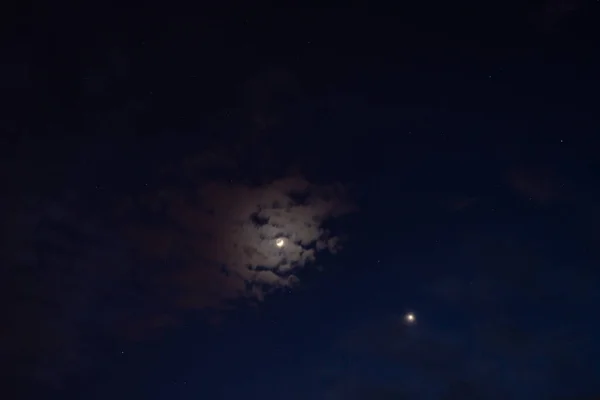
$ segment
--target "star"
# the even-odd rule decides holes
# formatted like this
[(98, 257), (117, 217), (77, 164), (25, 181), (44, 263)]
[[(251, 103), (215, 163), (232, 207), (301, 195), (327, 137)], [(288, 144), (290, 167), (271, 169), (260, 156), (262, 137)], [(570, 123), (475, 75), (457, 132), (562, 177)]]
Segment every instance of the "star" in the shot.
[(405, 315), (404, 319), (406, 323), (410, 324), (414, 324), (416, 321), (416, 317), (414, 313), (410, 312), (409, 312)]

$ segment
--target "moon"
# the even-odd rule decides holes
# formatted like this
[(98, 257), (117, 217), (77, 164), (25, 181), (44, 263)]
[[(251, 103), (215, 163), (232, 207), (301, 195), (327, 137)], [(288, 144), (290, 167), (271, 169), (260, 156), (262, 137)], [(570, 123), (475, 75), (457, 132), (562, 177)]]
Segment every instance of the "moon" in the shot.
[(285, 244), (285, 240), (283, 238), (280, 238), (276, 239), (275, 243), (277, 247), (282, 248)]

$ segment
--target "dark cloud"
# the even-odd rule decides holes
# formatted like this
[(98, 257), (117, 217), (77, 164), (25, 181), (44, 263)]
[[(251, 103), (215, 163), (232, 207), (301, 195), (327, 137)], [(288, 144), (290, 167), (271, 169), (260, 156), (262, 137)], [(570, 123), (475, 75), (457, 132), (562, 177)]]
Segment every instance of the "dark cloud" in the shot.
[[(351, 370), (338, 368), (334, 384), (331, 389), (333, 393), (360, 392), (357, 387), (372, 388), (366, 392), (377, 394), (380, 387), (387, 388), (384, 393), (393, 393), (401, 398), (423, 398), (429, 396), (436, 398), (511, 398), (512, 384), (525, 385), (534, 394), (547, 397), (554, 390), (563, 390), (581, 379), (582, 374), (590, 375), (594, 368), (581, 353), (590, 343), (592, 337), (573, 328), (547, 327), (534, 332), (527, 331), (514, 320), (496, 321), (473, 331), (469, 334), (447, 325), (443, 328), (432, 321), (415, 329), (396, 323), (400, 316), (391, 316), (356, 329), (344, 338), (336, 356), (352, 366)], [(554, 383), (547, 392), (548, 385), (549, 381)], [(331, 398), (348, 398), (343, 395)], [(352, 390), (347, 389), (349, 380)], [(383, 381), (377, 376), (386, 376)]]
[(536, 15), (536, 24), (539, 30), (545, 33), (550, 33), (554, 31), (563, 23), (571, 17), (582, 8), (582, 0), (547, 0)]
[(6, 223), (3, 237), (8, 238), (2, 249), (3, 320), (6, 327), (1, 343), (3, 359), (14, 363), (12, 369), (18, 375), (28, 371), (38, 380), (53, 384), (58, 384), (65, 374), (83, 366), (86, 351), (85, 344), (92, 335), (104, 331), (101, 322), (96, 319), (104, 295), (111, 290), (112, 282), (118, 281), (127, 268), (118, 245), (95, 221), (85, 218), (77, 204), (77, 196), (67, 194), (51, 200), (37, 196), (5, 199), (3, 218)]
[[(2, 271), (6, 311), (4, 319), (11, 328), (3, 343), (2, 353), (5, 359), (20, 360), (20, 371), (27, 371), (39, 380), (56, 384), (74, 372), (79, 372), (100, 355), (90, 352), (94, 343), (110, 338), (139, 340), (153, 337), (168, 328), (180, 326), (183, 314), (198, 311), (198, 317), (209, 308), (221, 310), (240, 300), (254, 302), (279, 289), (290, 289), (301, 283), (297, 276), (300, 270), (313, 264), (320, 253), (340, 251), (344, 237), (324, 226), (330, 220), (356, 210), (342, 184), (313, 184), (291, 168), (279, 171), (278, 176), (246, 174), (236, 153), (207, 152), (164, 170), (171, 179), (163, 185), (136, 195), (96, 192), (95, 196), (102, 196), (100, 211), (91, 212), (92, 204), (83, 193), (57, 191), (54, 195), (25, 196), (22, 192), (4, 200), (3, 209), (7, 241), (3, 243), (3, 264), (11, 267)], [(283, 247), (277, 247), (277, 239), (284, 239)]]
[[(533, 398), (549, 398), (558, 393), (576, 393), (576, 388), (591, 378), (597, 366), (589, 350), (595, 347), (590, 319), (597, 296), (590, 282), (596, 282), (591, 275), (572, 267), (571, 257), (561, 259), (553, 256), (545, 246), (537, 246), (534, 232), (522, 225), (508, 230), (505, 223), (485, 233), (479, 231), (458, 241), (441, 260), (439, 267), (410, 265), (405, 268), (424, 269), (423, 279), (404, 286), (399, 282), (390, 292), (381, 294), (382, 301), (373, 305), (367, 321), (360, 323), (340, 338), (338, 347), (331, 358), (340, 360), (340, 364), (328, 372), (335, 393), (344, 393), (347, 381), (363, 387), (390, 388), (409, 398), (493, 398), (513, 398), (525, 386)], [(408, 326), (401, 322), (407, 299), (412, 302), (416, 297), (423, 308), (416, 310), (419, 324)], [(427, 392), (435, 387), (435, 394)]]
[(466, 210), (478, 203), (480, 200), (480, 198), (471, 196), (461, 195), (450, 195), (443, 198), (441, 206), (445, 209), (457, 212)]
[(297, 121), (296, 115), (299, 110), (302, 96), (302, 91), (298, 79), (287, 69), (280, 67), (271, 66), (261, 71), (247, 81), (244, 93), (244, 101), (246, 109), (253, 123), (259, 132), (266, 129), (272, 128), (285, 122), (292, 118)]
[(509, 173), (508, 178), (509, 183), (517, 193), (538, 203), (543, 204), (547, 204), (557, 200), (560, 196), (564, 194), (563, 184), (555, 172), (548, 168), (541, 166), (529, 166), (527, 167), (520, 167), (512, 169)]

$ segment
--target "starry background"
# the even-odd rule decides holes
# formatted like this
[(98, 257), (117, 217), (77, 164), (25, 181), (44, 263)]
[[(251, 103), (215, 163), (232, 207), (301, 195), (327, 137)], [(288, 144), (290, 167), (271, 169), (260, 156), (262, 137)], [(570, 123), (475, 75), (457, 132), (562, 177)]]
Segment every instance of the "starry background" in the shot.
[[(151, 3), (117, 9), (105, 4), (19, 6), (5, 13), (0, 81), (10, 100), (2, 110), (3, 235), (2, 256), (2, 356), (19, 398), (164, 399), (593, 399), (600, 395), (598, 262), (600, 238), (597, 178), (599, 64), (595, 26), (600, 10), (598, 1), (549, 0), (526, 4), (514, 2), (405, 3), (390, 9), (301, 5), (274, 7), (227, 4), (223, 8)], [(316, 254), (315, 259), (292, 269), (300, 284), (288, 285), (283, 269), (258, 300), (240, 294), (228, 279), (240, 265), (263, 266), (255, 250), (271, 242), (250, 233), (232, 234), (225, 216), (254, 205), (252, 187), (271, 202), (278, 179), (292, 176), (292, 187), (304, 176), (316, 198), (296, 199), (284, 225), (289, 234), (311, 235), (312, 244), (288, 260), (268, 259), (266, 264), (286, 265)], [(199, 214), (190, 199), (197, 190), (206, 194), (209, 210)], [(199, 260), (212, 257), (223, 263), (218, 274), (198, 267)], [(318, 234), (296, 226), (305, 218), (320, 222)], [(264, 224), (265, 215), (253, 215), (246, 228)], [(213, 246), (200, 239), (215, 232), (222, 241)], [(407, 311), (416, 313), (414, 325), (403, 320)], [(344, 239), (340, 249), (329, 239)]]

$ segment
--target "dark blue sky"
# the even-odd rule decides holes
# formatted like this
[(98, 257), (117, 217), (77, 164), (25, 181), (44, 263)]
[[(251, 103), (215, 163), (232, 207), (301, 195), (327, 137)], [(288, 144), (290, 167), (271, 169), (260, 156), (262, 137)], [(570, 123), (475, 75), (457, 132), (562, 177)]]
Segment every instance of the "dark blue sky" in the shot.
[[(155, 3), (120, 13), (102, 4), (87, 10), (67, 8), (79, 18), (66, 18), (64, 8), (16, 11), (1, 81), (13, 98), (3, 119), (3, 184), (8, 194), (2, 201), (6, 240), (3, 246), (3, 325), (9, 327), (0, 347), (23, 398), (206, 399), (592, 399), (599, 394), (598, 260), (598, 77), (594, 22), (599, 13), (598, 2), (551, 0), (530, 5), (406, 4), (395, 12), (371, 9), (264, 9), (237, 6), (225, 13)], [(304, 200), (293, 198), (285, 237), (303, 250), (278, 261), (277, 282), (286, 280), (289, 260), (301, 285), (268, 292), (258, 305), (234, 295), (235, 305), (228, 310), (210, 308), (234, 291), (223, 276), (235, 276), (237, 264), (263, 268), (273, 259), (255, 261), (267, 239), (230, 230), (225, 217), (255, 206), (252, 188), (270, 201), (275, 180), (299, 173), (312, 185)], [(312, 220), (321, 229), (305, 243), (292, 237), (312, 234), (296, 222), (303, 219), (301, 202), (315, 218), (331, 217), (318, 204), (356, 207), (339, 218)], [(341, 252), (320, 254), (304, 268), (295, 263), (327, 241), (330, 237), (347, 239)], [(235, 241), (247, 258), (240, 260), (225, 243), (202, 241), (203, 235)], [(346, 191), (311, 197), (318, 188), (335, 182)], [(196, 268), (206, 260), (219, 261), (219, 275)], [(258, 224), (262, 202), (253, 225), (279, 228), (273, 214)], [(405, 323), (406, 312), (415, 312), (417, 324)], [(192, 200), (198, 192), (206, 196), (202, 206)]]

